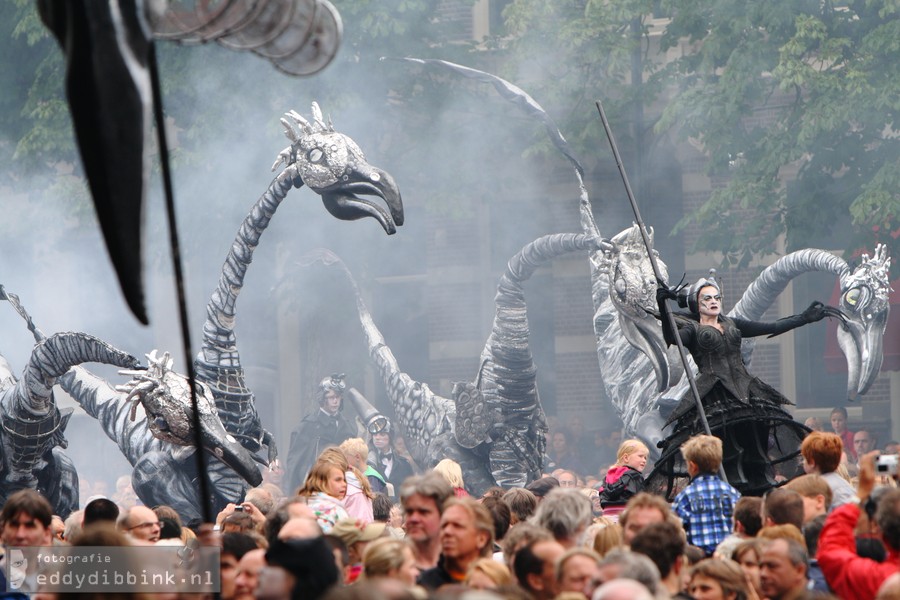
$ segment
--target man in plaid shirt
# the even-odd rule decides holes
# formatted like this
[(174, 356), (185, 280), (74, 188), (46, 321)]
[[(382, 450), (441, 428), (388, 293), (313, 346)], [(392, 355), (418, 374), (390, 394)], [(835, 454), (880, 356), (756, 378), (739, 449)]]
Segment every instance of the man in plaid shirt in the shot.
[(691, 477), (691, 483), (674, 498), (673, 510), (682, 520), (688, 543), (703, 549), (707, 556), (711, 556), (720, 542), (728, 536), (732, 529), (732, 520), (735, 504), (740, 497), (740, 492), (718, 477), (717, 472), (722, 461), (722, 442), (718, 437), (706, 435), (698, 435), (691, 438), (681, 446), (681, 452), (687, 464), (687, 470)]

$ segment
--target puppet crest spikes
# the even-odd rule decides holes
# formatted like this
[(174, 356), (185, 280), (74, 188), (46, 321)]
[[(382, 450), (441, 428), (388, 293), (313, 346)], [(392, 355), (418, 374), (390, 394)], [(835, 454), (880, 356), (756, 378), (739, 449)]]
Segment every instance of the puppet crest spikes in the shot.
[(317, 102), (313, 102), (311, 108), (313, 121), (311, 122), (294, 110), (288, 111), (280, 121), (284, 128), (285, 136), (290, 140), (292, 145), (279, 153), (271, 169), (275, 171), (279, 164), (290, 165), (294, 160), (293, 154), (294, 146), (304, 137), (317, 133), (334, 132), (334, 127), (329, 116), (327, 125), (323, 119), (323, 114)]
[(877, 292), (888, 295), (890, 291), (889, 274), (891, 264), (891, 260), (887, 253), (887, 247), (883, 244), (877, 244), (873, 255), (871, 259), (867, 253), (862, 254), (861, 265), (869, 275), (870, 283), (877, 288)]

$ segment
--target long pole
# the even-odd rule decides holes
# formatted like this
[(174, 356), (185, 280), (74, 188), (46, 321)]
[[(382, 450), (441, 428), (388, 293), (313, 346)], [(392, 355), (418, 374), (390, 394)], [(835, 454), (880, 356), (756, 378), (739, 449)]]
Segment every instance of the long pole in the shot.
[(195, 457), (198, 474), (199, 493), (203, 519), (207, 523), (215, 522), (210, 503), (210, 485), (202, 442), (202, 424), (200, 419), (196, 386), (196, 379), (186, 303), (186, 296), (177, 223), (175, 216), (174, 194), (171, 174), (161, 89), (155, 45), (151, 42), (149, 54), (149, 67), (153, 100), (153, 107), (160, 154), (160, 161), (174, 275), (182, 342), (182, 349), (185, 359), (192, 408), (191, 425), (194, 433)]
[[(653, 269), (654, 275), (658, 281), (663, 281), (657, 260), (652, 250), (651, 244), (634, 195), (618, 150), (616, 142), (601, 102), (597, 100), (596, 104), (602, 122), (630, 203)], [(704, 430), (707, 435), (712, 435), (692, 370), (687, 360), (687, 354), (678, 332), (676, 323), (667, 303), (663, 303), (663, 320), (673, 334), (695, 403)], [(728, 481), (723, 467), (720, 463), (719, 474), (722, 479)]]

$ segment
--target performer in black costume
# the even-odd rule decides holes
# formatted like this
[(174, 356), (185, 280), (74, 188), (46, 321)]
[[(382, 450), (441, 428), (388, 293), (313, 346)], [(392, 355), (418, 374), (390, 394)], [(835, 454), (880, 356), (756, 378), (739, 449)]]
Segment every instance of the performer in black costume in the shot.
[[(689, 308), (691, 313), (674, 313), (682, 344), (691, 354), (699, 370), (696, 383), (712, 433), (723, 440), (724, 457), (723, 464), (729, 482), (744, 495), (760, 495), (776, 485), (776, 468), (788, 477), (794, 474), (800, 443), (809, 430), (790, 416), (781, 406), (792, 403), (778, 391), (751, 374), (745, 368), (741, 353), (741, 337), (774, 336), (829, 316), (844, 318), (837, 309), (814, 302), (800, 314), (767, 323), (727, 317), (721, 314), (722, 296), (718, 284), (712, 276), (701, 279), (687, 290), (660, 287), (656, 293), (661, 316), (667, 299), (677, 299), (680, 306)], [(671, 496), (676, 479), (689, 476), (679, 450), (683, 442), (703, 430), (694, 398), (689, 394), (676, 405), (665, 425), (675, 423), (673, 432), (660, 444), (661, 456), (648, 478), (649, 486)], [(668, 345), (675, 343), (670, 327), (664, 323), (664, 334)]]
[(340, 445), (344, 440), (358, 436), (357, 428), (342, 416), (344, 394), (346, 389), (344, 374), (333, 374), (320, 382), (317, 392), (318, 409), (304, 417), (291, 435), (286, 475), (289, 494), (292, 493), (305, 483), (306, 476), (318, 456), (325, 448)]

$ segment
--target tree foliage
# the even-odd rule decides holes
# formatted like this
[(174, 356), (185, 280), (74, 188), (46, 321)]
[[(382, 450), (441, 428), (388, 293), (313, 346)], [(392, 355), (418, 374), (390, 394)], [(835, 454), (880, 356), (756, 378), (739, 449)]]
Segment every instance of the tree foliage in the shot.
[[(448, 109), (448, 86), (463, 85), (430, 75), (411, 76), (411, 67), (379, 63), (381, 57), (419, 56), (454, 60), (499, 74), (525, 88), (555, 116), (570, 142), (586, 157), (599, 154), (605, 137), (592, 102), (603, 99), (628, 159), (657, 151), (655, 143), (676, 134), (704, 151), (715, 189), (706, 203), (681, 223), (701, 230), (697, 249), (721, 251), (731, 264), (746, 264), (754, 257), (772, 252), (783, 235), (789, 250), (806, 246), (872, 248), (874, 240), (890, 243), (896, 253), (900, 222), (900, 146), (894, 121), (900, 101), (900, 5), (897, 1), (739, 0), (511, 0), (504, 11), (504, 29), (480, 45), (466, 44), (440, 19), (442, 0), (335, 0), (345, 22), (345, 41), (333, 67), (302, 86), (315, 85), (319, 99), (333, 111), (376, 102), (388, 113), (400, 107), (409, 112), (406, 131), (391, 130), (388, 119), (371, 127), (392, 151), (414, 157)], [(62, 163), (78, 165), (62, 87), (64, 68), (60, 51), (38, 19), (32, 0), (0, 3), (2, 53), (18, 68), (0, 70), (0, 155), (23, 176), (4, 179), (5, 187), (34, 181), (24, 176), (27, 170)], [(214, 46), (188, 49), (166, 42), (159, 44), (168, 112), (180, 130), (176, 164), (217, 168), (197, 153), (210, 136), (229, 135), (225, 124), (238, 104), (272, 106), (273, 121), (292, 100), (298, 81), (277, 74), (261, 59)], [(243, 93), (225, 102), (210, 102), (208, 92), (192, 85), (199, 61), (207, 72), (232, 73), (240, 65)], [(492, 110), (476, 100), (467, 105), (454, 105), (451, 117), (467, 128)], [(531, 137), (531, 153), (553, 153), (540, 132)]]
[(872, 248), (876, 239), (900, 249), (894, 240), (900, 230), (898, 187), (900, 148), (894, 123), (900, 103), (900, 72), (896, 58), (900, 45), (900, 17), (896, 3), (863, 0), (839, 4), (804, 0), (745, 2), (722, 0), (713, 3), (673, 0), (673, 19), (666, 31), (663, 48), (674, 48), (684, 37), (697, 42), (690, 54), (668, 65), (666, 76), (677, 91), (657, 129), (676, 127), (682, 136), (698, 139), (709, 158), (709, 172), (724, 182), (699, 211), (687, 218), (703, 231), (698, 243), (700, 249), (724, 251), (729, 261), (745, 265), (751, 257), (773, 252), (778, 237), (785, 234), (788, 250), (809, 246), (842, 245), (849, 249)]

